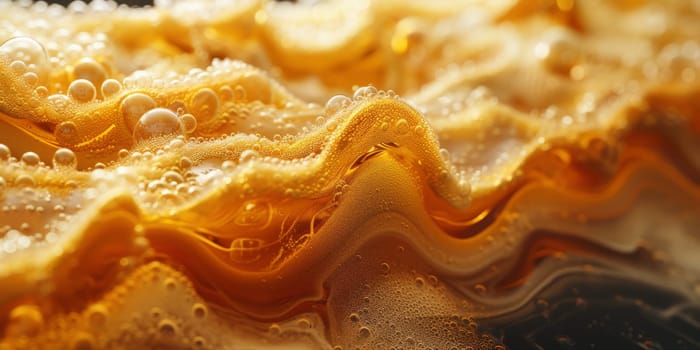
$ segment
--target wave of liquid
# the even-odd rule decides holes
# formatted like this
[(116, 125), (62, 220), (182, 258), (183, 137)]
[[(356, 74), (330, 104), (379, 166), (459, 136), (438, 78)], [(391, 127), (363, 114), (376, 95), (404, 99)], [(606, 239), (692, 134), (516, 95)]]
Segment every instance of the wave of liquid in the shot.
[(250, 1), (161, 1), (151, 8), (127, 8), (103, 1), (75, 2), (66, 8), (42, 3), (0, 3), (0, 279), (0, 349), (549, 349), (608, 348), (629, 349), (700, 349), (700, 271), (698, 226), (700, 222), (700, 79), (700, 7), (685, 1), (403, 1), (338, 1), (285, 3)]

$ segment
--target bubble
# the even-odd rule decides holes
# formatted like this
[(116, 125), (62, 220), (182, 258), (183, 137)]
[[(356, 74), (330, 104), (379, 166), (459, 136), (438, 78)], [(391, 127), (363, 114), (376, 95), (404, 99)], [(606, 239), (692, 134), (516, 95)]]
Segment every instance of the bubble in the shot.
[(115, 95), (121, 91), (122, 87), (121, 83), (118, 81), (114, 79), (107, 79), (102, 82), (101, 87), (101, 92), (104, 99), (108, 98)]
[(0, 53), (10, 58), (10, 60), (22, 60), (27, 66), (32, 65), (34, 71), (38, 73), (45, 71), (48, 66), (48, 57), (46, 51), (42, 45), (31, 37), (20, 36), (20, 37), (11, 38), (0, 45)]
[(39, 78), (37, 74), (33, 72), (27, 72), (22, 75), (23, 80), (29, 85), (29, 86), (34, 87), (38, 84), (39, 80)]
[(4, 144), (0, 144), (0, 160), (5, 161), (7, 161), (9, 158), (11, 154), (9, 147)]
[(65, 148), (60, 148), (54, 153), (53, 160), (53, 165), (55, 169), (75, 169), (77, 166), (77, 158), (75, 154), (72, 150)]
[(415, 282), (417, 287), (421, 288), (422, 287), (425, 285), (425, 280), (421, 277), (416, 277)]
[(185, 144), (184, 140), (182, 138), (178, 137), (170, 141), (167, 146), (169, 150), (174, 150), (182, 148)]
[(274, 323), (270, 325), (268, 330), (270, 334), (276, 336), (280, 334), (282, 330), (280, 326), (278, 324), (274, 324)]
[(103, 82), (107, 76), (106, 72), (102, 65), (97, 62), (91, 58), (82, 58), (73, 68), (73, 75), (75, 79), (84, 79), (89, 81), (96, 86), (97, 86)]
[(540, 59), (545, 66), (550, 69), (557, 72), (568, 73), (573, 66), (580, 60), (581, 56), (580, 49), (574, 37), (569, 33), (562, 31), (554, 31), (546, 34), (544, 39), (536, 44), (534, 48), (534, 53), (536, 57)]
[(155, 137), (170, 136), (175, 137), (184, 133), (183, 127), (179, 119), (175, 113), (168, 109), (164, 108), (154, 108), (143, 114), (136, 125), (135, 125), (133, 134), (135, 140), (140, 141), (147, 140)]
[(21, 174), (15, 179), (15, 183), (20, 187), (31, 187), (35, 185), (35, 181), (34, 181), (33, 177), (27, 174)]
[(121, 114), (124, 119), (129, 130), (134, 131), (136, 124), (139, 122), (142, 115), (156, 107), (156, 103), (150, 96), (140, 93), (133, 93), (126, 97), (121, 103)]
[(165, 172), (162, 177), (168, 183), (174, 182), (176, 183), (180, 183), (184, 181), (182, 177), (178, 172), (170, 170)]
[(219, 99), (216, 93), (211, 89), (205, 88), (198, 91), (190, 100), (190, 110), (199, 123), (205, 122), (213, 118), (216, 114), (219, 107)]
[(193, 164), (191, 159), (183, 156), (184, 157), (181, 157), (178, 164), (181, 169), (189, 169), (192, 165)]
[(197, 120), (193, 115), (188, 113), (189, 114), (185, 114), (180, 117), (185, 131), (188, 135), (194, 132), (197, 126)]
[(228, 86), (224, 86), (219, 89), (219, 95), (221, 99), (221, 100), (226, 102), (232, 100), (234, 96), (234, 93), (232, 89)]
[(408, 133), (409, 129), (408, 123), (405, 119), (401, 118), (395, 123), (396, 133), (400, 135), (404, 135), (404, 134)]
[(173, 290), (176, 288), (177, 284), (176, 280), (172, 278), (167, 278), (164, 282), (164, 284), (167, 290)]
[(95, 340), (91, 334), (83, 332), (78, 332), (74, 337), (71, 348), (73, 350), (91, 350), (96, 348)]
[(177, 326), (174, 321), (171, 320), (167, 318), (165, 318), (158, 323), (158, 330), (161, 335), (171, 337), (171, 336), (175, 336), (177, 333)]
[(364, 327), (360, 327), (359, 332), (359, 336), (362, 338), (367, 338), (370, 336), (371, 332), (369, 328), (362, 326)]
[(34, 92), (39, 96), (44, 98), (48, 96), (48, 91), (47, 87), (43, 86), (39, 86), (35, 88)]
[(92, 327), (100, 327), (106, 324), (107, 319), (109, 314), (107, 308), (103, 304), (94, 304), (89, 307), (86, 313), (87, 319), (89, 323)]
[(37, 306), (33, 305), (20, 305), (11, 310), (9, 317), (9, 324), (6, 329), (6, 336), (34, 336), (40, 331), (44, 324), (43, 315)]
[(208, 313), (208, 309), (205, 305), (200, 303), (197, 303), (193, 305), (192, 312), (194, 316), (201, 319), (206, 317)]
[(129, 150), (125, 149), (120, 149), (117, 154), (119, 158), (120, 159), (124, 159), (128, 157), (129, 155)]
[(21, 159), (24, 164), (28, 166), (36, 166), (39, 164), (40, 160), (39, 155), (34, 152), (26, 152), (22, 155)]
[(206, 341), (203, 337), (199, 336), (195, 336), (192, 341), (193, 345), (198, 348), (204, 348), (206, 345)]
[(83, 79), (77, 79), (72, 82), (69, 86), (68, 90), (68, 94), (71, 98), (77, 102), (81, 103), (85, 103), (90, 102), (94, 100), (96, 96), (96, 89), (94, 85), (89, 80)]
[(260, 155), (257, 151), (253, 150), (246, 150), (242, 151), (239, 157), (239, 163), (243, 163), (251, 161), (260, 157)]
[(350, 105), (351, 99), (344, 95), (335, 95), (328, 100), (325, 106), (325, 111), (327, 116), (333, 115), (344, 108)]
[(377, 93), (377, 89), (375, 87), (371, 86), (364, 86), (366, 87), (361, 87), (356, 90), (355, 91), (353, 95), (354, 100), (355, 99), (362, 99), (373, 96)]
[(27, 66), (24, 62), (24, 61), (19, 60), (15, 60), (11, 62), (10, 67), (15, 74), (20, 75), (24, 74), (27, 70)]
[(70, 98), (66, 95), (58, 93), (59, 94), (54, 94), (47, 97), (47, 101), (58, 111), (62, 111), (66, 109), (69, 104), (70, 106)]
[(235, 167), (235, 163), (229, 160), (225, 160), (227, 161), (222, 162), (221, 167), (222, 170), (229, 171), (234, 169)]
[(56, 129), (56, 135), (59, 141), (59, 142), (66, 143), (73, 140), (77, 137), (77, 128), (74, 122), (70, 121), (66, 121), (59, 124)]

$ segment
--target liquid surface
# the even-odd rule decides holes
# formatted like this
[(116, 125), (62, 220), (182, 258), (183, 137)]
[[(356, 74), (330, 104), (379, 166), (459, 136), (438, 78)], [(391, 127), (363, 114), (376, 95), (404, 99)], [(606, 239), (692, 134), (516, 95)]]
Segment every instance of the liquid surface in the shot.
[(0, 349), (588, 349), (700, 349), (700, 110), (700, 5), (695, 1), (569, 0), (437, 1), (190, 1), (162, 0), (153, 7), (129, 8), (105, 1), (75, 2), (66, 7), (28, 2), (0, 2), (0, 344)]

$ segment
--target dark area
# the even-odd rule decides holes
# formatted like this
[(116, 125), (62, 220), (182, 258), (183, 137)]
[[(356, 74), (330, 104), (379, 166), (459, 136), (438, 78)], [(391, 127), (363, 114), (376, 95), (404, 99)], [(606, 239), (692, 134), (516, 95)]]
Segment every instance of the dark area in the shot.
[[(599, 277), (589, 278), (571, 278), (546, 288), (536, 300), (547, 300), (548, 306), (544, 308), (536, 302), (512, 314), (492, 319), (478, 320), (484, 329), (502, 340), (509, 349), (518, 350), (577, 350), (581, 349), (652, 350), (671, 349), (678, 350), (700, 349), (700, 309), (686, 304), (682, 296), (669, 291), (660, 290), (648, 285)], [(665, 317), (661, 312), (675, 308), (673, 316)], [(558, 294), (549, 294), (558, 290)]]

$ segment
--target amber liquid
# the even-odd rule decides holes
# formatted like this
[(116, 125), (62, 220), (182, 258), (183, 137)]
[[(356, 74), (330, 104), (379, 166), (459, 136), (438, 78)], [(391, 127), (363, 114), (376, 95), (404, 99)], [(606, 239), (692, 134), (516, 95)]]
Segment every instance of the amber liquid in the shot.
[(307, 3), (164, 1), (154, 7), (127, 8), (108, 3), (57, 5), (12, 3), (0, 5), (0, 276), (0, 349), (698, 349), (698, 327), (700, 183), (699, 139), (700, 7), (680, 1), (580, 1), (426, 2), (406, 0)]

